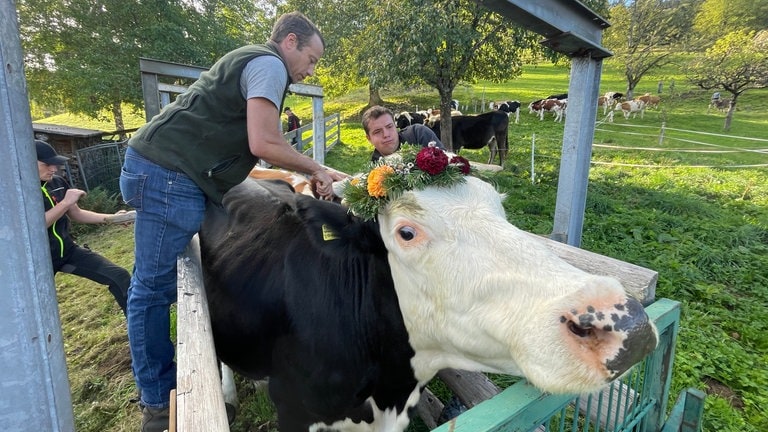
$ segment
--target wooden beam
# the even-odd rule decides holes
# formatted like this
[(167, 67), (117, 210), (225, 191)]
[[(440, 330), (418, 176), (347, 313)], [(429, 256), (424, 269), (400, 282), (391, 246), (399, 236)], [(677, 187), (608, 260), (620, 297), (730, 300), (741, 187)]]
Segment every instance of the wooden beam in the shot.
[(203, 282), (198, 239), (196, 235), (177, 261), (178, 294), (177, 311), (177, 368), (176, 427), (179, 432), (205, 431), (210, 432), (229, 432), (229, 427), (219, 371), (211, 329), (210, 318)]

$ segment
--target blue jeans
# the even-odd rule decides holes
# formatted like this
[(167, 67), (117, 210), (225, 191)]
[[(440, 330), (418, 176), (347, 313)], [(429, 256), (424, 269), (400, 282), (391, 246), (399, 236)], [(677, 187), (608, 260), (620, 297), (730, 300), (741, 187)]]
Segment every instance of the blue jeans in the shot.
[(170, 306), (177, 300), (177, 258), (200, 228), (206, 205), (206, 196), (187, 175), (165, 169), (145, 158), (129, 147), (126, 152), (120, 179), (120, 188), (124, 201), (136, 209), (135, 232), (135, 263), (127, 305), (127, 327), (134, 374), (143, 404), (153, 408), (169, 407), (170, 391), (176, 387), (176, 365), (174, 361), (174, 346), (170, 338)]

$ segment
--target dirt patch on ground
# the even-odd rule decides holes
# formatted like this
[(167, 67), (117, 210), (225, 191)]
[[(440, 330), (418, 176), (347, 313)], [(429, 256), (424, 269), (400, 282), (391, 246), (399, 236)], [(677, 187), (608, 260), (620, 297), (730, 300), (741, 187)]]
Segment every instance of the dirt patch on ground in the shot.
[(710, 395), (716, 395), (721, 397), (727, 401), (733, 408), (740, 410), (744, 408), (744, 403), (740, 396), (736, 392), (726, 385), (711, 377), (704, 377), (704, 381), (707, 386), (706, 393)]

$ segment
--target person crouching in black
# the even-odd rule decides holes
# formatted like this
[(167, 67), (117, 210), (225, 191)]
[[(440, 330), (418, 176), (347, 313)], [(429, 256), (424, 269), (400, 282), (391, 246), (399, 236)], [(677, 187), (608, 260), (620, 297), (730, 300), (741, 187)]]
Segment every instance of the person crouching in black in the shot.
[(56, 174), (68, 158), (58, 154), (51, 145), (43, 141), (35, 140), (38, 166), (45, 211), (45, 219), (51, 252), (54, 273), (63, 272), (83, 277), (106, 286), (125, 315), (128, 291), (131, 277), (128, 271), (96, 253), (75, 243), (70, 234), (70, 221), (89, 224), (106, 223), (110, 214), (99, 213), (83, 209), (78, 206), (78, 200), (87, 194), (84, 190), (71, 188), (65, 179)]

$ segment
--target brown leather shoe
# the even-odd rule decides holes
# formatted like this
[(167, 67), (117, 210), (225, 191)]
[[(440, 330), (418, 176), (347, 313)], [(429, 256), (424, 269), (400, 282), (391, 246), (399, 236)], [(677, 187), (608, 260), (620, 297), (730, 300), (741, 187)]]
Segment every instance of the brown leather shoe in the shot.
[(153, 408), (145, 406), (142, 409), (143, 420), (142, 418), (142, 432), (164, 432), (168, 430), (169, 426), (169, 408)]

